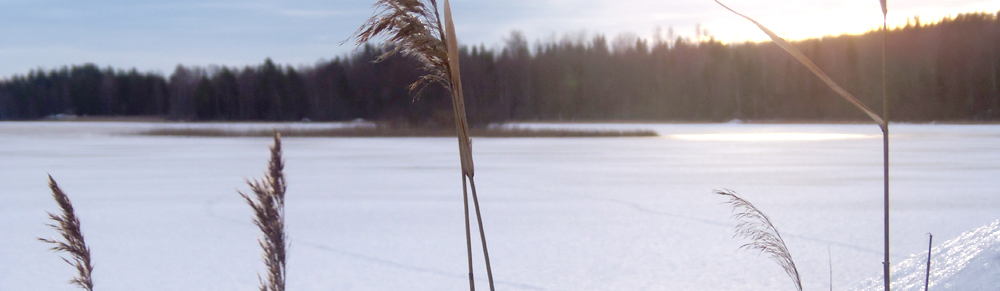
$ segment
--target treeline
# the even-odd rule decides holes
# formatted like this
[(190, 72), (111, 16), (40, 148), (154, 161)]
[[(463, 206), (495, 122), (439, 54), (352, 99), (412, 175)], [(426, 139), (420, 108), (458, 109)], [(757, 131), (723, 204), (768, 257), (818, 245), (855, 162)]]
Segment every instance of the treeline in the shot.
[[(178, 66), (169, 78), (153, 73), (140, 73), (135, 70), (123, 71), (88, 64), (49, 71), (34, 71), (25, 76), (17, 76), (0, 84), (0, 119), (36, 119), (58, 114), (97, 116), (160, 116), (175, 120), (265, 120), (269, 121), (338, 120), (396, 118), (411, 118), (410, 122), (419, 122), (433, 113), (429, 105), (441, 102), (413, 102), (405, 86), (419, 74), (416, 62), (399, 56), (373, 64), (382, 51), (369, 46), (349, 60), (338, 59), (300, 70), (293, 67), (280, 67), (268, 59), (261, 66), (241, 68), (217, 67), (203, 68)], [(439, 97), (445, 91), (432, 89), (428, 91)]]
[[(735, 119), (751, 120), (842, 121), (866, 118), (773, 43), (724, 44), (710, 37), (647, 41), (624, 35), (610, 41), (603, 36), (578, 37), (529, 45), (521, 33), (513, 32), (499, 51), (480, 46), (464, 47), (459, 58), (470, 121), (476, 124), (518, 120), (595, 120), (720, 121)], [(429, 86), (417, 100), (406, 87), (421, 73), (417, 62), (399, 55), (374, 64), (383, 49), (367, 46), (350, 56), (299, 68), (278, 66), (268, 59), (260, 66), (239, 68), (217, 67), (203, 68), (178, 66), (168, 78), (157, 74), (81, 65), (48, 71), (35, 71), (0, 82), (0, 120), (37, 119), (56, 114), (161, 116), (179, 120), (264, 120), (275, 121), (368, 119), (419, 124), (449, 124), (450, 96), (439, 86)], [(963, 14), (926, 25), (915, 19), (903, 27), (891, 29), (888, 38), (888, 90), (892, 121), (1000, 121), (1000, 12)], [(846, 35), (799, 41), (794, 44), (837, 82), (877, 112), (882, 112), (882, 34), (875, 31), (860, 35)]]

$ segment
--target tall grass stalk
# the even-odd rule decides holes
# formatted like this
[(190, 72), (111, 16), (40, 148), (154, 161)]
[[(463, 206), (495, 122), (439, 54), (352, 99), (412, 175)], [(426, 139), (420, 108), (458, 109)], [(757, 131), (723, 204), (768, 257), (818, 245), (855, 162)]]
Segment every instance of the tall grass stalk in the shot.
[(884, 279), (884, 291), (890, 291), (890, 241), (889, 230), (890, 230), (889, 217), (889, 125), (887, 89), (887, 69), (886, 61), (887, 39), (887, 26), (886, 22), (887, 10), (887, 0), (880, 0), (883, 16), (883, 22), (882, 33), (883, 37), (882, 48), (882, 82), (883, 88), (882, 92), (883, 108), (883, 115), (884, 121), (881, 125), (883, 136), (883, 158), (884, 180), (884, 264), (883, 269)]
[(379, 60), (400, 52), (405, 55), (413, 57), (422, 63), (425, 74), (410, 86), (411, 91), (416, 90), (416, 97), (428, 84), (438, 83), (450, 90), (454, 112), (454, 117), (458, 141), (462, 175), (467, 247), (469, 270), (470, 290), (475, 290), (474, 273), (472, 255), (470, 218), (468, 193), (471, 189), (486, 267), (490, 290), (495, 290), (483, 223), (474, 181), (474, 168), (460, 72), (458, 45), (449, 0), (443, 0), (444, 25), (439, 14), (436, 0), (378, 0), (374, 5), (378, 12), (362, 25), (353, 37), (359, 46), (382, 34), (393, 48), (381, 56)]
[(789, 251), (780, 234), (767, 215), (751, 203), (730, 190), (718, 191), (714, 193), (728, 197), (728, 204), (732, 207), (734, 212), (733, 218), (739, 221), (734, 236), (739, 236), (751, 241), (741, 246), (742, 249), (755, 250), (767, 255), (781, 267), (792, 280), (794, 285), (798, 291), (803, 291), (800, 276)]
[(833, 90), (868, 116), (879, 126), (883, 134), (884, 214), (884, 253), (883, 270), (885, 291), (890, 291), (890, 266), (889, 255), (890, 251), (889, 238), (889, 128), (886, 72), (886, 57), (887, 27), (886, 23), (887, 7), (886, 0), (880, 0), (883, 16), (883, 23), (882, 30), (883, 34), (882, 53), (883, 113), (881, 117), (837, 84), (824, 73), (810, 60), (797, 49), (785, 40), (755, 20), (732, 9), (717, 0), (713, 0), (722, 7), (750, 21), (771, 38), (773, 42), (790, 54), (806, 67)]
[(38, 238), (38, 240), (54, 245), (51, 250), (59, 252), (65, 252), (69, 254), (72, 259), (72, 262), (64, 257), (63, 261), (75, 267), (78, 272), (77, 276), (71, 279), (69, 283), (89, 291), (93, 291), (93, 285), (92, 276), (93, 266), (91, 262), (90, 251), (85, 242), (84, 237), (80, 229), (80, 222), (75, 213), (71, 202), (68, 197), (59, 187), (54, 179), (49, 175), (49, 186), (52, 192), (52, 196), (60, 207), (62, 211), (61, 215), (57, 215), (50, 212), (48, 214), (50, 218), (54, 223), (47, 225), (56, 230), (63, 240), (53, 239)]
[(929, 287), (929, 277), (931, 269), (931, 261), (932, 249), (933, 235), (930, 233), (928, 233), (929, 237), (928, 249), (928, 253), (927, 264), (925, 280), (925, 291), (928, 291)]
[(263, 238), (257, 239), (263, 250), (263, 260), (267, 268), (267, 281), (260, 279), (260, 291), (284, 291), (286, 274), (286, 242), (287, 238), (284, 231), (284, 197), (286, 190), (285, 180), (283, 174), (284, 163), (282, 159), (280, 134), (275, 133), (274, 144), (270, 149), (271, 155), (266, 176), (263, 180), (247, 181), (254, 195), (251, 196), (242, 192), (238, 192), (252, 208), (254, 212), (254, 224), (261, 230)]
[(829, 274), (829, 287), (830, 291), (833, 291), (833, 278), (832, 259), (832, 255), (830, 250), (830, 246), (828, 244), (828, 254)]

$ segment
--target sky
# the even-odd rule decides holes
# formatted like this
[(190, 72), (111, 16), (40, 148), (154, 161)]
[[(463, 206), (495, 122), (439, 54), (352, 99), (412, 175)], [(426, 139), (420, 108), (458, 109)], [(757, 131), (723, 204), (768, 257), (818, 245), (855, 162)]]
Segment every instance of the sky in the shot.
[[(351, 41), (342, 45), (374, 11), (373, 0), (172, 0), (0, 0), (0, 79), (24, 74), (33, 69), (49, 70), (68, 65), (91, 63), (104, 67), (170, 74), (177, 65), (196, 66), (222, 65), (229, 66), (257, 65), (270, 58), (277, 63), (295, 66), (309, 65), (349, 54), (356, 48)], [(585, 39), (601, 34), (612, 40), (622, 34), (653, 40), (657, 30), (664, 39), (672, 29), (674, 37), (694, 37), (697, 26), (723, 41), (765, 40), (766, 36), (745, 20), (725, 10), (710, 0), (453, 0), (451, 4), (460, 43), (500, 49), (504, 40), (515, 30), (523, 32), (530, 43)], [(756, 19), (776, 32), (794, 39), (863, 32), (876, 28), (881, 22), (881, 8), (876, 0), (726, 0), (727, 5)], [(1000, 10), (1000, 0), (889, 0), (889, 26), (904, 24), (907, 18), (918, 16), (924, 21), (964, 12), (983, 11), (994, 13)]]

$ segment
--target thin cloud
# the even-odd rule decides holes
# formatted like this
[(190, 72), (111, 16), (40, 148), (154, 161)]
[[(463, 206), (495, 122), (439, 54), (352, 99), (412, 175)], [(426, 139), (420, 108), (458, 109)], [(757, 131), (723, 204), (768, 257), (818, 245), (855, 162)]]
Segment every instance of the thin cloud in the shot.
[(257, 11), (272, 10), (276, 8), (272, 5), (268, 5), (256, 3), (223, 2), (210, 2), (208, 3), (199, 3), (191, 5), (191, 7), (198, 8), (220, 9), (227, 10), (250, 10)]
[[(149, 0), (116, 1), (106, 0), (72, 1), (0, 0), (0, 62), (0, 76), (21, 73), (40, 66), (51, 67), (97, 61), (118, 67), (160, 68), (169, 73), (178, 62), (187, 65), (255, 63), (269, 56), (276, 60), (312, 60), (350, 53), (355, 47), (334, 45), (349, 36), (374, 12), (371, 5), (375, 0), (179, 0), (171, 1)], [(585, 31), (587, 40), (599, 34), (611, 41), (617, 35), (630, 32), (643, 39), (655, 39), (655, 29), (660, 26), (661, 39), (670, 30), (673, 37), (693, 38), (696, 25), (723, 41), (767, 40), (766, 36), (708, 0), (510, 0), (504, 1), (452, 0), (459, 40), (463, 44), (500, 48), (512, 30), (522, 31), (529, 42), (559, 41), (562, 35), (579, 40), (579, 31)], [(882, 22), (877, 0), (827, 0), (805, 1), (782, 0), (764, 5), (752, 0), (726, 0), (791, 39), (870, 30)], [(925, 21), (933, 21), (940, 16), (973, 10), (997, 11), (1000, 0), (914, 0), (890, 4), (889, 24), (905, 23), (907, 17), (918, 15)], [(123, 51), (147, 52), (148, 56), (122, 58)]]
[(291, 17), (302, 17), (325, 18), (347, 15), (351, 12), (347, 11), (339, 10), (315, 10), (293, 9), (284, 9), (277, 11), (279, 15)]

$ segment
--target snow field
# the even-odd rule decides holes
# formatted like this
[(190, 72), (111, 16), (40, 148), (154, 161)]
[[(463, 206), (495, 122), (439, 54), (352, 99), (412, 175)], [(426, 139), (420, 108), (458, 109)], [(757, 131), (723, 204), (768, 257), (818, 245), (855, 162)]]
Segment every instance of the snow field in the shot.
[[(495, 276), (502, 290), (792, 290), (782, 270), (762, 256), (737, 249), (744, 242), (733, 238), (730, 211), (711, 190), (726, 188), (735, 190), (770, 215), (788, 243), (807, 290), (829, 289), (828, 248), (832, 258), (834, 289), (843, 290), (882, 273), (882, 195), (881, 140), (876, 125), (636, 124), (524, 124), (515, 126), (654, 129), (661, 138), (578, 138), (474, 139), (476, 176)], [(34, 237), (50, 237), (45, 211), (57, 211), (45, 183), (46, 172), (53, 175), (73, 201), (95, 261), (94, 283), (103, 290), (246, 290), (256, 288), (258, 272), (262, 270), (251, 213), (235, 190), (247, 190), (243, 179), (262, 176), (267, 163), (269, 138), (202, 138), (129, 136), (120, 134), (170, 124), (30, 122), (0, 124), (0, 224), (0, 290), (74, 290), (66, 283), (74, 271)], [(288, 184), (289, 290), (467, 290), (464, 231), (457, 150), (454, 138), (285, 138), (284, 143)], [(998, 220), (1000, 203), (1000, 125), (892, 125), (892, 261), (903, 269), (910, 255), (926, 252), (926, 233), (931, 232), (940, 242)], [(486, 289), (484, 265), (477, 259), (477, 287)], [(272, 124), (224, 125), (263, 128)]]

